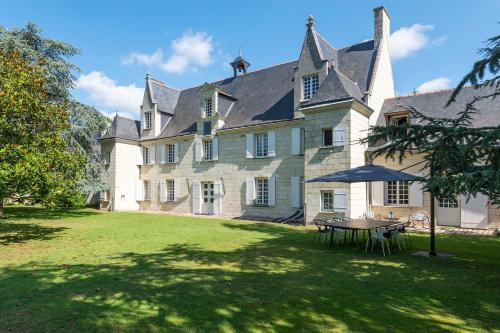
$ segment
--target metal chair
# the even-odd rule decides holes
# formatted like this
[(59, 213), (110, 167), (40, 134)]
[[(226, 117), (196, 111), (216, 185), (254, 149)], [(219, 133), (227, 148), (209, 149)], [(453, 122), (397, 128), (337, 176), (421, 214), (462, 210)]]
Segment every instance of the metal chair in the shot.
[(314, 220), (314, 222), (313, 222), (317, 228), (317, 230), (314, 234), (313, 240), (313, 244), (316, 240), (316, 237), (318, 237), (318, 243), (319, 243), (323, 240), (324, 243), (328, 238), (328, 234), (330, 230), (329, 226), (325, 223), (327, 221), (319, 220)]

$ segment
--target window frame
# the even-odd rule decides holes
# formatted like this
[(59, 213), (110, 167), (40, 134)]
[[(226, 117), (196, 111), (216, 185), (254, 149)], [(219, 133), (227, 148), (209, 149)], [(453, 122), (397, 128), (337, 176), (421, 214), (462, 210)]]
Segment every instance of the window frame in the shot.
[[(410, 119), (408, 114), (397, 114), (399, 115), (394, 115), (389, 118), (389, 125), (392, 125), (399, 126), (398, 122), (402, 120), (405, 120), (407, 125), (411, 124), (410, 123)], [(400, 136), (402, 134), (398, 132), (398, 133), (391, 137), (389, 137), (389, 141), (397, 140)]]
[(166, 202), (174, 202), (175, 200), (175, 181), (170, 179), (167, 179), (165, 183), (166, 198)]
[[(410, 186), (408, 181), (385, 181), (384, 184), (384, 206), (409, 206), (410, 202)], [(390, 200), (389, 196), (393, 197)]]
[(254, 136), (254, 141), (255, 157), (258, 158), (264, 158), (269, 157), (269, 136), (268, 132), (264, 132), (260, 133), (255, 133)]
[(204, 101), (203, 109), (204, 111), (204, 117), (207, 118), (208, 118), (214, 115), (213, 108), (213, 98), (211, 97), (209, 98), (205, 98)]
[(175, 163), (175, 144), (166, 144), (166, 159), (167, 163)]
[(302, 78), (302, 99), (303, 101), (307, 101), (311, 99), (319, 89), (319, 74), (317, 73), (315, 74), (304, 76)]
[(255, 205), (258, 206), (269, 206), (269, 179), (264, 177), (256, 177), (254, 181), (255, 183)]
[[(333, 212), (335, 211), (334, 200), (334, 190), (321, 190), (321, 212)], [(332, 196), (328, 200), (330, 201), (331, 198), (331, 202), (331, 208), (325, 208), (325, 195)]]
[(145, 115), (145, 125), (144, 129), (147, 130), (151, 129), (152, 127), (152, 112), (150, 111), (148, 111), (144, 113)]
[(143, 147), (143, 159), (144, 165), (149, 165), (151, 161), (150, 150), (150, 148), (148, 147)]
[[(203, 160), (206, 161), (213, 161), (213, 139), (204, 139), (202, 142), (203, 156)], [(206, 153), (209, 152), (209, 154)]]
[[(327, 127), (329, 128), (322, 128), (321, 132), (322, 142), (322, 147), (332, 147), (333, 145), (333, 138), (334, 140), (333, 132), (333, 128), (331, 127)], [(328, 132), (330, 133), (330, 144), (326, 144), (325, 139), (325, 133)]]
[(144, 196), (144, 201), (150, 201), (152, 200), (151, 185), (151, 181), (149, 180), (143, 180)]

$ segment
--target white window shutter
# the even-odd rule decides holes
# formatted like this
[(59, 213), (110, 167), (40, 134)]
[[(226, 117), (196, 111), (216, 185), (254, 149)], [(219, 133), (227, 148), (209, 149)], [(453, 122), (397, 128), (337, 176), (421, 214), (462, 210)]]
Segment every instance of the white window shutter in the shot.
[(167, 201), (166, 188), (166, 182), (163, 178), (160, 182), (160, 202), (162, 202), (162, 203)]
[(372, 205), (375, 206), (384, 206), (384, 182), (379, 181), (381, 182), (372, 182), (372, 189), (371, 193), (372, 199)]
[(100, 191), (100, 201), (105, 201), (106, 197), (106, 195), (105, 191)]
[(247, 177), (246, 180), (246, 204), (248, 205), (252, 205), (254, 204), (255, 196), (255, 189), (254, 178), (252, 177)]
[(254, 158), (254, 134), (252, 133), (247, 133), (246, 136), (246, 158)]
[(136, 159), (136, 164), (139, 165), (143, 165), (143, 151), (142, 147), (138, 146), (137, 148)]
[(461, 219), (461, 227), (468, 228), (488, 228), (488, 197), (483, 194), (477, 194), (476, 198), (471, 196), (468, 202), (466, 197), (462, 195), (460, 199)]
[(150, 146), (150, 164), (155, 164), (156, 154), (156, 144), (155, 146), (154, 144)]
[(344, 146), (346, 143), (346, 128), (344, 124), (340, 123), (333, 128), (333, 146)]
[(174, 143), (174, 163), (178, 163), (179, 161), (179, 143), (175, 142), (177, 143)]
[(337, 212), (346, 212), (347, 210), (347, 199), (348, 191), (345, 189), (335, 189), (334, 192), (334, 211)]
[(214, 205), (213, 207), (214, 211), (214, 215), (221, 215), (222, 187), (222, 185), (221, 180), (215, 180), (214, 183)]
[(165, 164), (166, 162), (166, 146), (165, 144), (161, 144), (160, 147), (160, 162), (161, 164)]
[(143, 181), (142, 180), (138, 180), (136, 181), (135, 192), (135, 197), (136, 201), (143, 201), (144, 197), (143, 185)]
[(274, 130), (270, 130), (272, 131), (268, 131), (268, 156), (276, 156), (276, 135)]
[(273, 174), (273, 176), (268, 177), (268, 205), (271, 206), (275, 206), (276, 204), (276, 178)]
[(292, 128), (291, 135), (291, 154), (294, 155), (300, 155), (301, 153), (301, 128)]
[[(424, 194), (422, 188), (423, 184), (420, 182), (412, 182), (409, 187), (409, 206), (412, 207), (423, 207), (423, 196)], [(420, 176), (421, 178), (422, 174), (415, 174), (415, 176)]]
[(214, 160), (218, 160), (219, 158), (219, 144), (217, 136), (212, 139), (213, 148), (212, 146), (213, 150), (212, 155), (213, 153), (212, 159)]
[(151, 181), (150, 182), (150, 197), (152, 202), (156, 201), (157, 187), (158, 186), (155, 182)]
[(301, 188), (300, 177), (296, 176), (292, 176), (294, 177), (291, 177), (291, 207), (296, 208), (300, 208), (301, 206)]
[(200, 138), (196, 138), (195, 141), (195, 161), (200, 162), (201, 162), (202, 158), (202, 141)]
[(178, 177), (174, 179), (174, 201), (177, 202), (179, 201), (181, 194), (181, 178)]
[(192, 185), (192, 189), (191, 193), (192, 197), (192, 207), (193, 213), (198, 214), (202, 213), (201, 212), (201, 206), (202, 202), (201, 197), (201, 184), (199, 180), (193, 180)]

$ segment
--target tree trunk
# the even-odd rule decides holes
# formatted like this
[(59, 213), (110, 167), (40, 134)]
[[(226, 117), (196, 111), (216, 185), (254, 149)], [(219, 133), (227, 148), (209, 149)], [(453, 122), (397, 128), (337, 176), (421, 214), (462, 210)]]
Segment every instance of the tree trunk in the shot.
[(4, 210), (4, 206), (3, 199), (4, 201), (3, 197), (0, 197), (0, 216), (3, 216)]

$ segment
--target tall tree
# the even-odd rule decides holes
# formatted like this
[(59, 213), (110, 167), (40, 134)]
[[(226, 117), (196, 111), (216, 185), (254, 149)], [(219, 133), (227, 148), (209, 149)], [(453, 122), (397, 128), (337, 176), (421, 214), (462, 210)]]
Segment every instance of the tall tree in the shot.
[(47, 91), (47, 76), (44, 69), (25, 60), (16, 52), (5, 53), (0, 50), (0, 214), (3, 214), (3, 198), (22, 199), (27, 199), (33, 202), (39, 202), (47, 206), (55, 206), (69, 201), (75, 196), (76, 186), (81, 177), (81, 167), (84, 158), (80, 153), (69, 148), (62, 135), (69, 127), (68, 115), (63, 104), (54, 102)]
[(43, 68), (46, 80), (48, 95), (51, 100), (66, 105), (70, 120), (70, 126), (64, 134), (71, 149), (77, 150), (86, 155), (85, 173), (79, 185), (82, 192), (90, 192), (99, 191), (107, 188), (106, 179), (106, 171), (99, 161), (97, 146), (97, 134), (103, 132), (110, 123), (109, 119), (93, 108), (72, 100), (71, 92), (76, 78), (75, 74), (79, 71), (78, 67), (71, 63), (68, 59), (79, 54), (79, 50), (70, 44), (60, 41), (43, 37), (41, 29), (33, 23), (28, 23), (25, 27), (8, 31), (0, 26), (0, 50), (7, 52), (17, 52), (24, 59)]
[[(423, 161), (422, 168), (430, 169), (430, 175), (425, 179), (424, 189), (430, 193), (431, 197), (453, 199), (460, 195), (464, 195), (469, 198), (480, 193), (487, 195), (492, 203), (500, 204), (500, 126), (491, 123), (491, 126), (477, 127), (472, 126), (475, 117), (480, 117), (480, 111), (476, 106), (479, 101), (493, 103), (495, 98), (500, 94), (500, 35), (487, 40), (487, 46), (479, 51), (483, 57), (474, 64), (472, 69), (461, 81), (452, 94), (448, 104), (454, 103), (455, 99), (466, 84), (472, 84), (477, 90), (476, 97), (467, 103), (462, 112), (458, 113), (456, 119), (428, 117), (415, 109), (410, 108), (411, 117), (416, 120), (409, 124), (399, 125), (376, 126), (372, 127), (368, 136), (360, 141), (364, 143), (380, 142), (392, 138), (384, 145), (380, 146), (372, 153), (372, 157), (383, 156), (387, 158), (397, 158), (401, 161), (406, 157), (416, 152), (423, 154)], [(435, 255), (434, 240), (434, 227), (432, 223), (431, 228), (431, 254)], [(431, 199), (431, 212), (435, 204)]]

